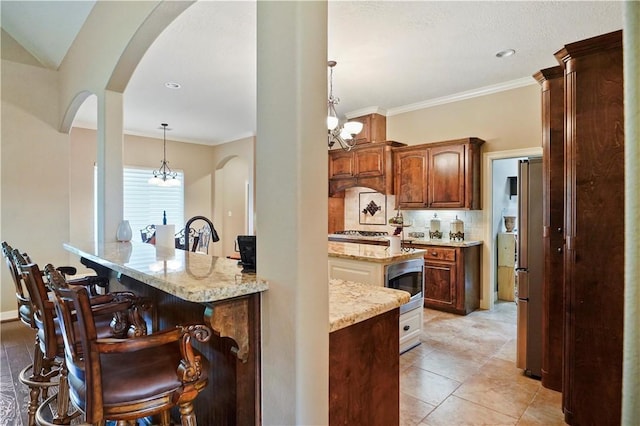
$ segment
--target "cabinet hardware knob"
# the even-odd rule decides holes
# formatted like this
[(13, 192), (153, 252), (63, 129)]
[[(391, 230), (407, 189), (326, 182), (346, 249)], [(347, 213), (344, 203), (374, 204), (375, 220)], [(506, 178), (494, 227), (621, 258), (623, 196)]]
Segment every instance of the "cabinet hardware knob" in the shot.
[(558, 233), (562, 233), (562, 228), (560, 227), (558, 227), (557, 230)]
[(410, 328), (410, 326), (409, 325), (405, 325), (403, 328), (404, 331), (408, 331)]
[(558, 253), (562, 253), (562, 247), (558, 247), (557, 250)]
[(432, 252), (432, 256), (437, 256), (437, 252)]

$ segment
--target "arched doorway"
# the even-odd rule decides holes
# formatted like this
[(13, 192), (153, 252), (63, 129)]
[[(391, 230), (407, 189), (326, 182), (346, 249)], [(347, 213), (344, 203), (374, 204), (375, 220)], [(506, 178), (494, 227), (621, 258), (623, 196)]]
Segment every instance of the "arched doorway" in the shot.
[(248, 234), (250, 230), (248, 218), (250, 189), (249, 184), (249, 171), (247, 161), (237, 156), (232, 156), (221, 161), (215, 171), (214, 214), (214, 222), (220, 237), (220, 242), (214, 245), (213, 254), (217, 256), (229, 256), (235, 253), (235, 242), (237, 235)]

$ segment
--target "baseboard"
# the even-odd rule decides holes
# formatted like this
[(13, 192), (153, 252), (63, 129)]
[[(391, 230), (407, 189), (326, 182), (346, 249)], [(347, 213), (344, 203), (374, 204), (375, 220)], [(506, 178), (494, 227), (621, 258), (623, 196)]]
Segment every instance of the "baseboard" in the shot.
[(18, 319), (18, 310), (12, 310), (14, 311), (10, 311), (0, 312), (0, 322), (16, 320)]

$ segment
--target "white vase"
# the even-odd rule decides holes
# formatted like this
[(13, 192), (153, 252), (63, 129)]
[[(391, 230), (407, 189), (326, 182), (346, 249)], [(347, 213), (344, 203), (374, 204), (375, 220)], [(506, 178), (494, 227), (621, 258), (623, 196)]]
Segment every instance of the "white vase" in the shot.
[(123, 220), (119, 225), (117, 229), (116, 235), (117, 241), (124, 242), (126, 242), (131, 241), (132, 237), (132, 230), (128, 220)]

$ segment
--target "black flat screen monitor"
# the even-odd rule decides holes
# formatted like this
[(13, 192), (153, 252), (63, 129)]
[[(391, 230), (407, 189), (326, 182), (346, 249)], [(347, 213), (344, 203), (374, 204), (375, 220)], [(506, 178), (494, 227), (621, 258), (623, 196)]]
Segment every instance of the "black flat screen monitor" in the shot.
[(242, 272), (256, 272), (256, 235), (237, 235), (237, 241), (241, 259), (241, 263), (243, 267)]

